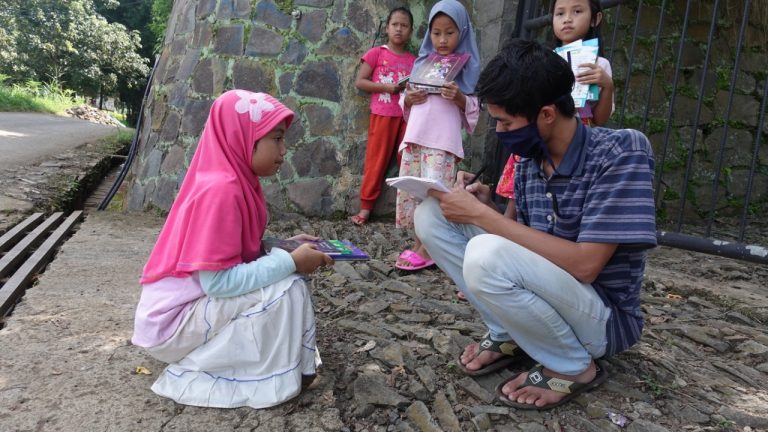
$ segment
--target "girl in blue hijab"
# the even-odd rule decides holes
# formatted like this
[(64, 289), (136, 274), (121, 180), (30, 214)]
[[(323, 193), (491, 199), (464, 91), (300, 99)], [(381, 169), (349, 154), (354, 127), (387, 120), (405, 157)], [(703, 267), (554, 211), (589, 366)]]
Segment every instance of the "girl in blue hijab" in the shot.
[[(444, 66), (449, 69), (457, 64), (456, 58), (463, 55), (469, 57), (455, 78), (430, 92), (410, 86), (400, 100), (407, 125), (403, 141), (399, 148), (401, 153), (399, 176), (412, 176), (439, 180), (450, 188), (455, 181), (458, 163), (464, 156), (462, 137), (462, 127), (470, 135), (476, 126), (479, 114), (479, 100), (473, 95), (480, 71), (480, 60), (474, 31), (468, 13), (462, 4), (455, 0), (442, 0), (434, 5), (429, 16), (429, 30), (423, 41), (411, 77), (412, 81), (421, 76), (426, 76)], [(398, 258), (395, 267), (402, 270), (410, 271), (422, 269), (435, 264), (413, 230), (413, 214), (419, 199), (402, 190), (397, 190), (396, 227), (408, 230), (414, 241), (414, 248), (404, 250)]]

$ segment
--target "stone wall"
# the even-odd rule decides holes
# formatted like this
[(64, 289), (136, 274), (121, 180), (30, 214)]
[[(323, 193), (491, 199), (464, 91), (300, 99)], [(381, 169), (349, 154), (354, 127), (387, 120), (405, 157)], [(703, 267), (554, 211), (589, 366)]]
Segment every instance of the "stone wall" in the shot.
[[(126, 204), (129, 210), (158, 209), (165, 212), (169, 209), (189, 164), (213, 99), (228, 88), (239, 88), (272, 93), (299, 114), (288, 132), (288, 155), (279, 175), (262, 180), (268, 200), (274, 211), (329, 216), (355, 211), (359, 205), (358, 194), (367, 137), (369, 96), (354, 88), (359, 58), (373, 43), (377, 30), (391, 8), (408, 6), (414, 15), (415, 29), (411, 42), (417, 50), (426, 29), (426, 17), (433, 2), (386, 0), (286, 0), (275, 2), (268, 0), (177, 0), (174, 4), (166, 38), (152, 82), (152, 89), (144, 114), (145, 126), (140, 136), (140, 147), (129, 177)], [(490, 59), (511, 29), (518, 1), (465, 0), (477, 30), (482, 59)], [(493, 151), (485, 146), (488, 121), (483, 116), (475, 133), (465, 140), (468, 168), (478, 167)], [(394, 191), (387, 187), (375, 210), (379, 214), (393, 213)], [(379, 36), (375, 43), (384, 43)]]
[[(267, 0), (176, 0), (152, 86), (138, 158), (132, 167), (126, 204), (130, 210), (169, 209), (194, 150), (212, 100), (225, 89), (240, 88), (271, 92), (299, 114), (288, 134), (289, 156), (279, 175), (262, 181), (273, 209), (326, 217), (356, 211), (368, 123), (368, 96), (353, 87), (360, 55), (372, 46), (378, 26), (392, 7), (408, 6), (415, 15), (415, 29), (411, 44), (417, 48), (426, 29), (426, 16), (433, 2), (390, 0), (282, 0), (277, 3)], [(634, 2), (627, 2), (618, 14), (610, 8), (602, 33), (605, 47), (613, 41), (617, 49), (605, 53), (611, 58), (616, 86), (616, 110), (608, 126), (643, 129), (653, 142), (662, 179), (659, 191), (659, 216), (677, 216), (686, 195), (685, 220), (696, 223), (709, 216), (720, 145), (726, 129), (725, 114), (743, 4), (740, 0), (722, 0), (706, 73), (704, 67), (713, 3), (693, 1), (673, 107), (669, 109), (686, 0), (669, 0), (661, 32), (657, 35), (660, 2), (644, 2), (639, 14)], [(741, 52), (714, 207), (720, 215), (741, 213), (756, 140), (759, 111), (768, 71), (766, 13), (759, 2), (752, 2), (747, 33)], [(491, 58), (512, 29), (518, 1), (463, 0), (473, 19), (484, 62)], [(473, 169), (495, 157), (493, 130), (483, 115), (474, 134), (465, 140), (465, 168)], [(768, 206), (768, 122), (763, 125), (750, 206), (756, 215)], [(393, 213), (394, 191), (386, 187), (374, 213)], [(651, 74), (654, 44), (661, 42), (655, 74)], [(537, 34), (540, 39), (551, 39), (551, 27), (546, 27)], [(632, 36), (637, 22), (638, 36), (633, 49)], [(629, 56), (633, 55), (631, 74), (627, 75)], [(393, 162), (389, 175), (397, 173)], [(619, 22), (614, 40), (616, 14)], [(646, 106), (650, 117), (644, 122)]]

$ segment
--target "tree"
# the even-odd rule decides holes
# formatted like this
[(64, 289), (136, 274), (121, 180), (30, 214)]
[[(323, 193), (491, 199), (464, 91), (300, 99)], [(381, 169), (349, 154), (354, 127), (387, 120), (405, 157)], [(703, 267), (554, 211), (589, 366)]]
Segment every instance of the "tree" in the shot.
[(168, 20), (172, 10), (173, 4), (173, 0), (152, 0), (151, 16), (152, 18), (150, 28), (155, 37), (156, 44), (155, 49), (156, 53), (160, 48), (164, 40)]
[(119, 3), (115, 0), (72, 0), (65, 2), (57, 0), (4, 0), (0, 10), (0, 41), (5, 39), (9, 41), (0, 51), (0, 73), (8, 76), (11, 81), (21, 82), (30, 81), (55, 82), (62, 86), (84, 94), (101, 96), (111, 94), (121, 85), (127, 88), (141, 88), (149, 72), (148, 61), (138, 53), (141, 47), (139, 32), (130, 31), (122, 24), (109, 22), (97, 12), (97, 8), (115, 8)]

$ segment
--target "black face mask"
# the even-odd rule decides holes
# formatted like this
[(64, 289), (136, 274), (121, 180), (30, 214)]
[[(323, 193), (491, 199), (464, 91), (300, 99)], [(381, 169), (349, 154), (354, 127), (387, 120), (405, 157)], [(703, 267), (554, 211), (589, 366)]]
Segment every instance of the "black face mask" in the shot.
[(546, 155), (546, 149), (535, 122), (532, 122), (525, 126), (514, 130), (503, 132), (496, 132), (499, 143), (514, 154), (524, 158), (530, 158), (538, 160), (542, 160)]

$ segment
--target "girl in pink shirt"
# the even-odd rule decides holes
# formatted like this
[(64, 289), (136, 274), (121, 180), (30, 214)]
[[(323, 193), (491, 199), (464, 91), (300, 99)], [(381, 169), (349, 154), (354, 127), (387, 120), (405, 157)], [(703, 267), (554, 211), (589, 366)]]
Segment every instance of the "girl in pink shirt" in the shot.
[(357, 88), (371, 94), (370, 108), (371, 112), (360, 197), (360, 211), (349, 219), (355, 224), (360, 225), (367, 223), (375, 203), (381, 192), (382, 181), (388, 165), (397, 147), (401, 143), (405, 129), (402, 110), (399, 104), (400, 93), (405, 85), (397, 83), (403, 78), (409, 75), (416, 57), (405, 49), (412, 33), (413, 19), (411, 12), (407, 8), (399, 7), (390, 11), (387, 21), (386, 31), (388, 40), (386, 44), (372, 48), (361, 58), (361, 63), (355, 84)]
[[(454, 80), (445, 84), (438, 93), (429, 93), (425, 90), (406, 89), (403, 110), (407, 125), (403, 141), (399, 175), (430, 178), (440, 180), (449, 187), (454, 183), (457, 170), (456, 164), (464, 157), (462, 138), (462, 126), (469, 134), (473, 131), (479, 117), (479, 106), (477, 97), (473, 95), (480, 70), (480, 60), (474, 32), (467, 12), (461, 3), (455, 0), (442, 0), (434, 5), (429, 15), (429, 32), (422, 44), (413, 70), (417, 71), (431, 53), (437, 53), (442, 56), (465, 53), (470, 55), (468, 60)], [(414, 248), (403, 251), (398, 258), (396, 268), (403, 270), (418, 270), (434, 264), (425, 248), (413, 231), (413, 212), (419, 201), (405, 191), (397, 190), (396, 227), (408, 229), (414, 241)]]
[[(319, 359), (315, 345), (315, 325), (311, 299), (306, 283), (299, 273), (309, 273), (333, 260), (306, 244), (289, 253), (281, 249), (264, 250), (262, 239), (268, 219), (267, 208), (259, 177), (275, 175), (286, 153), (284, 138), (294, 113), (268, 94), (231, 89), (215, 100), (188, 171), (141, 276), (142, 292), (135, 316), (133, 344), (144, 348), (154, 358), (169, 364), (151, 388), (157, 394), (187, 405), (230, 408), (244, 406), (259, 408), (273, 406), (295, 396), (314, 376)], [(317, 239), (305, 234), (298, 238)]]

